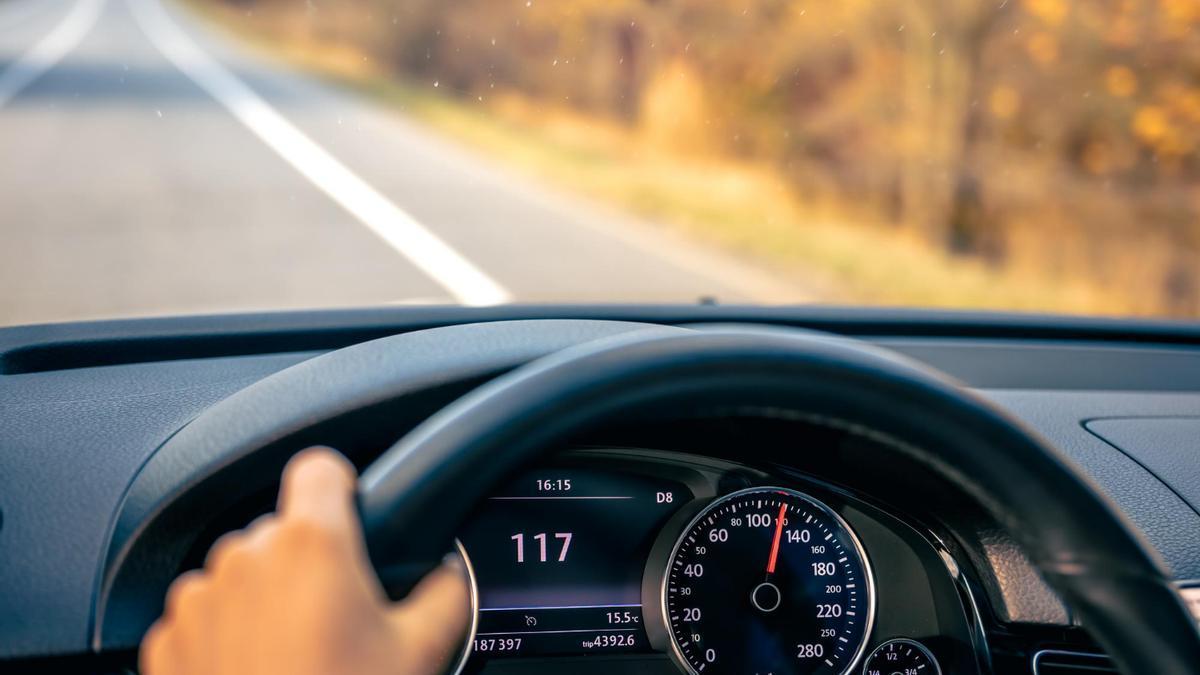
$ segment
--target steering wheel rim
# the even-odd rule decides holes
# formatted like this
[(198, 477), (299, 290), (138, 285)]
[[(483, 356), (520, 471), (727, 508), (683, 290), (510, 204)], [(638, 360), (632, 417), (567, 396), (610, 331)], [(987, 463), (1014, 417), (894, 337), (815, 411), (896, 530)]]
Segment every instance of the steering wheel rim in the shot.
[[(371, 557), (385, 584), (408, 582), (413, 558), (432, 560), (445, 550), (472, 505), (522, 467), (580, 431), (613, 420), (660, 411), (735, 411), (765, 415), (799, 413), (853, 426), (881, 438), (973, 497), (1014, 536), (1043, 576), (1124, 672), (1200, 673), (1200, 635), (1162, 563), (1131, 526), (1087, 478), (1020, 423), (933, 370), (860, 343), (819, 335), (756, 330), (721, 329), (678, 333), (634, 333), (598, 340), (543, 357), (485, 384), (426, 420), (373, 463), (360, 479), (360, 506)], [(407, 536), (419, 518), (422, 546)]]

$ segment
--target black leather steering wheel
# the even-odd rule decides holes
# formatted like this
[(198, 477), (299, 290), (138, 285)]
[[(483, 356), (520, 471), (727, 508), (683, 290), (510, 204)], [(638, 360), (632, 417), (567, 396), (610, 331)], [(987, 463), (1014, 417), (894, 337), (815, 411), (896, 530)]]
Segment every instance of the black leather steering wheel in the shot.
[[(585, 429), (636, 416), (729, 414), (815, 417), (873, 435), (931, 469), (975, 499), (1013, 535), (1048, 582), (1125, 673), (1200, 673), (1200, 633), (1159, 561), (1124, 518), (1080, 472), (1014, 420), (932, 370), (857, 343), (818, 335), (729, 329), (704, 331), (636, 332), (606, 338), (535, 360), (478, 388), (425, 421), (371, 465), (361, 479), (360, 504), (372, 558), (385, 584), (412, 572), (399, 562), (446, 551), (472, 505), (526, 464)], [(415, 539), (433, 546), (426, 551), (413, 549)]]

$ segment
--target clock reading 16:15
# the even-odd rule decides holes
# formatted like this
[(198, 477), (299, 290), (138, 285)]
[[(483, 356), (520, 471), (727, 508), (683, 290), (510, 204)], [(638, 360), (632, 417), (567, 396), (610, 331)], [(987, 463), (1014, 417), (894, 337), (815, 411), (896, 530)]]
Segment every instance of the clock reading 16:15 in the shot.
[(552, 478), (548, 479), (536, 479), (537, 490), (539, 493), (552, 492), (567, 492), (571, 490), (571, 479), (567, 478)]

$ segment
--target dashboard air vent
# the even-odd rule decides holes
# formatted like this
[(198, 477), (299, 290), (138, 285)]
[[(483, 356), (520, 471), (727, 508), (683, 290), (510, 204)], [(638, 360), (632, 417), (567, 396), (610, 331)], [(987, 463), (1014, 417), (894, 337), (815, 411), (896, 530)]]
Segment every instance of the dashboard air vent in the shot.
[(1094, 653), (1060, 650), (1042, 650), (1035, 654), (1033, 660), (1033, 667), (1034, 675), (1117, 675), (1118, 671), (1107, 656)]

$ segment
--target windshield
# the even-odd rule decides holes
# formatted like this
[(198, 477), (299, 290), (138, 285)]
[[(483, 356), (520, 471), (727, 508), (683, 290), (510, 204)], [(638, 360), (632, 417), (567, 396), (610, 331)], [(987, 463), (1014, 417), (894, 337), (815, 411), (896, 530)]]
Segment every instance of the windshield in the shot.
[(1200, 314), (1200, 4), (1194, 0), (915, 0), (910, 2), (731, 0), (0, 0), (0, 324), (135, 316), (413, 303), (605, 302), (840, 303), (1190, 317)]

